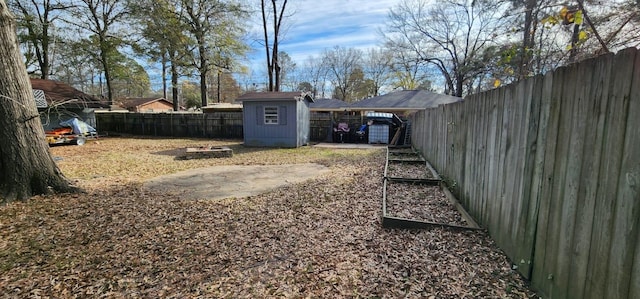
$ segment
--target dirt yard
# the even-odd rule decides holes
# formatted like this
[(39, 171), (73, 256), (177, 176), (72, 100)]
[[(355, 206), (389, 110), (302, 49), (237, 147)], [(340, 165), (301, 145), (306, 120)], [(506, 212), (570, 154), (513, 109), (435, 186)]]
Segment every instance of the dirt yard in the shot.
[[(381, 227), (382, 178), (385, 158), (381, 149), (334, 149), (307, 147), (296, 149), (245, 148), (238, 142), (203, 140), (131, 138), (106, 138), (85, 145), (52, 147), (50, 152), (67, 177), (87, 191), (83, 194), (36, 197), (28, 201), (0, 207), (0, 298), (60, 298), (357, 298), (535, 298), (534, 294), (511, 268), (507, 259), (484, 232), (436, 228), (428, 230), (389, 230)], [(177, 160), (187, 146), (229, 146), (235, 152), (232, 158)]]

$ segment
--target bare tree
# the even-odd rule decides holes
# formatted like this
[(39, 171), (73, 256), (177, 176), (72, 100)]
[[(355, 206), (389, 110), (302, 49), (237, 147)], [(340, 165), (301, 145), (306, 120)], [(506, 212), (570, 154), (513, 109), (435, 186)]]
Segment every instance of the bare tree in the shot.
[(355, 100), (349, 97), (354, 88), (353, 81), (350, 80), (353, 73), (357, 70), (361, 70), (362, 51), (354, 48), (346, 48), (338, 46), (331, 50), (325, 50), (322, 55), (323, 57), (323, 62), (329, 74), (329, 79), (332, 83), (335, 91), (334, 94), (337, 98), (348, 102), (353, 100)]
[(0, 0), (0, 137), (1, 141), (0, 146), (0, 204), (28, 198), (34, 195), (55, 192), (65, 192), (78, 191), (63, 175), (51, 157), (45, 137), (43, 127), (36, 106), (28, 75), (20, 53), (16, 33), (16, 23), (4, 0)]
[[(281, 66), (278, 60), (279, 58), (279, 45), (281, 36), (282, 22), (284, 18), (287, 4), (287, 0), (282, 0), (279, 8), (276, 0), (271, 0), (270, 3), (271, 7), (267, 7), (266, 0), (261, 0), (261, 9), (263, 26), (264, 40), (264, 45), (266, 54), (268, 81), (268, 91), (280, 91), (280, 76)], [(273, 17), (270, 25), (269, 23), (268, 16)], [(271, 34), (273, 38), (272, 42), (270, 42), (269, 35)], [(269, 12), (269, 8), (272, 10)]]
[(495, 4), (491, 1), (483, 0), (474, 1), (460, 0), (452, 0), (440, 1), (434, 4), (427, 0), (404, 0), (390, 11), (386, 34), (387, 44), (398, 48), (398, 51), (413, 51), (423, 61), (434, 67), (441, 73), (445, 86), (445, 92), (457, 96), (462, 96), (465, 92), (464, 88), (467, 80), (472, 80), (478, 73), (478, 69), (484, 68), (482, 58), (483, 49), (497, 42), (497, 38), (504, 29), (503, 22), (499, 17), (502, 13), (502, 3)]
[(325, 98), (325, 92), (326, 82), (328, 71), (321, 59), (311, 56), (306, 59), (303, 68), (301, 72), (301, 77), (308, 82), (311, 87), (311, 91), (314, 97), (318, 97)]
[(382, 87), (389, 81), (390, 75), (390, 70), (392, 58), (392, 53), (384, 49), (378, 49), (372, 48), (367, 50), (363, 60), (363, 64), (365, 76), (372, 81), (373, 96), (378, 96)]
[(394, 51), (392, 59), (390, 63), (390, 79), (392, 88), (403, 90), (415, 90), (423, 86), (425, 82), (427, 82), (424, 70), (424, 62), (412, 52), (408, 51)]

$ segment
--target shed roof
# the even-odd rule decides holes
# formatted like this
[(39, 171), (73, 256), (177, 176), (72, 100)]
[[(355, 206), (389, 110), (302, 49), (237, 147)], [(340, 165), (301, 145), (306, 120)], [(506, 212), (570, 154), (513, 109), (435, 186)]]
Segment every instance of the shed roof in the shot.
[(408, 90), (393, 92), (383, 95), (362, 100), (351, 104), (351, 110), (374, 110), (397, 111), (414, 110), (430, 108), (434, 108), (440, 105), (462, 101), (462, 98), (447, 95), (439, 94), (423, 90)]
[(64, 108), (108, 108), (109, 106), (101, 101), (98, 97), (92, 96), (80, 91), (65, 83), (57, 81), (44, 79), (30, 78), (33, 91), (34, 90), (42, 90), (48, 105), (57, 105)]
[(297, 100), (304, 99), (312, 103), (314, 102), (313, 98), (309, 94), (300, 92), (248, 92), (239, 97), (237, 101), (241, 102), (248, 101), (270, 101), (293, 100)]

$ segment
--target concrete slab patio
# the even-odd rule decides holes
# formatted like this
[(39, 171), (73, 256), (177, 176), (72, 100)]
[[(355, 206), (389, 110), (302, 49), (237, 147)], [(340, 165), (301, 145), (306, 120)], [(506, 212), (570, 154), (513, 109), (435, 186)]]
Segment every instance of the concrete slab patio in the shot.
[(287, 184), (299, 183), (321, 175), (329, 171), (328, 167), (318, 164), (310, 163), (302, 164), (272, 165), (242, 166), (238, 165), (228, 166), (219, 166), (194, 169), (154, 178), (145, 182), (144, 187), (151, 190), (180, 195), (183, 199), (220, 199), (232, 197), (245, 197), (259, 194)]

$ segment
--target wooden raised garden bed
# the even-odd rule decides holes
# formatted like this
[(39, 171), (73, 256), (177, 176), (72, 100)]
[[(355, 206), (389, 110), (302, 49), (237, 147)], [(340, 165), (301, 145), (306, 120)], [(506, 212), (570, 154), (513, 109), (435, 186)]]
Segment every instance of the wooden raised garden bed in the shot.
[(481, 229), (478, 225), (459, 203), (443, 182), (430, 164), (415, 151), (404, 149), (400, 150), (394, 149), (388, 149), (387, 158), (384, 175), (383, 196), (383, 226), (389, 228), (416, 228), (447, 227), (465, 229)]

